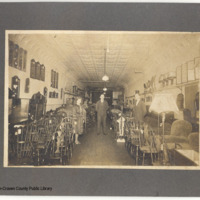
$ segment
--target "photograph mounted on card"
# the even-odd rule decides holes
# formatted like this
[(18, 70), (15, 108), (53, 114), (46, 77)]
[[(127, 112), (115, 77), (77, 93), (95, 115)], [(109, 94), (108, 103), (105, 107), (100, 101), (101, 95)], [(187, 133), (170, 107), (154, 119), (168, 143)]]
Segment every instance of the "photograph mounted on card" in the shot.
[[(4, 122), (8, 130), (4, 134), (5, 138), (4, 151), (4, 167), (77, 168), (169, 169), (200, 169), (199, 162), (199, 109), (197, 97), (198, 91), (198, 72), (200, 64), (199, 53), (199, 43), (200, 33), (180, 32), (93, 31), (58, 31), (54, 30), (46, 31), (18, 31), (6, 30), (6, 66), (5, 91), (9, 91), (9, 106), (5, 107), (5, 111), (8, 115), (9, 120)], [(172, 52), (172, 47), (177, 50)]]

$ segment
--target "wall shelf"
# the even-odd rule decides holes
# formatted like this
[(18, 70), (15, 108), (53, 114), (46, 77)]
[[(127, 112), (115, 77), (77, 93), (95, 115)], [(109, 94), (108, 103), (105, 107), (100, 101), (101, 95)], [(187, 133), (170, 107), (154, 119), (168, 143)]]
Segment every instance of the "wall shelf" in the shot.
[[(178, 88), (181, 90), (182, 90), (182, 87), (191, 85), (200, 83), (200, 80), (193, 80), (195, 81), (191, 81), (184, 83), (174, 85), (170, 85), (159, 89), (155, 90), (152, 92), (148, 92), (140, 93), (141, 97), (143, 95), (146, 95), (153, 94), (153, 93), (165, 90), (168, 90)], [(133, 96), (129, 96), (125, 97), (126, 99), (131, 98), (132, 98), (136, 95), (131, 95)]]
[(193, 80), (195, 81), (191, 81), (184, 83), (174, 85), (170, 85), (159, 89), (155, 90), (152, 92), (146, 92), (140, 95), (146, 95), (161, 91), (165, 90), (176, 89), (174, 88), (179, 88), (180, 90), (183, 90), (181, 89), (180, 88), (184, 87), (182, 86), (187, 86), (195, 84), (200, 83), (200, 80)]
[(74, 96), (78, 96), (78, 95), (73, 93), (67, 92), (65, 90), (64, 94), (66, 94)]

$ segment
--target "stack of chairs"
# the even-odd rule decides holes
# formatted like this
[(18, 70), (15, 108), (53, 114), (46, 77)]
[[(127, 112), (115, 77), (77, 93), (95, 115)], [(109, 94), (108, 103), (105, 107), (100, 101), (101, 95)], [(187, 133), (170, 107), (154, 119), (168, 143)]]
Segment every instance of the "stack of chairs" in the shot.
[(56, 114), (57, 124), (56, 128), (54, 130), (52, 137), (50, 151), (50, 160), (59, 160), (60, 164), (64, 164), (62, 165), (68, 164), (72, 156), (74, 144), (75, 144), (75, 134), (77, 130), (77, 117), (75, 113), (73, 111), (73, 107), (70, 107), (66, 108), (62, 107), (62, 108), (58, 110)]
[(131, 138), (134, 132), (135, 127), (134, 118), (132, 117), (125, 117), (126, 121), (125, 119), (125, 128), (124, 126), (125, 130), (124, 129), (125, 137), (125, 146), (128, 152), (131, 153)]
[[(51, 165), (56, 163), (57, 164), (68, 164), (70, 159), (72, 156), (73, 149), (75, 141), (75, 134), (77, 130), (77, 120), (79, 116), (73, 113), (73, 109), (68, 109), (62, 108), (62, 111), (48, 113), (44, 116), (37, 120), (29, 121), (25, 124), (17, 124), (10, 130), (14, 131), (14, 142), (13, 148), (9, 143), (9, 148), (14, 151), (14, 155), (17, 159), (17, 164), (29, 164), (37, 166), (40, 165)], [(24, 162), (25, 157), (29, 162)]]
[(70, 117), (63, 117), (60, 122), (56, 128), (55, 132), (53, 133), (50, 151), (50, 160), (59, 160), (60, 164), (64, 164), (62, 165), (68, 164), (71, 157), (72, 157), (72, 153), (74, 140), (74, 136), (72, 126), (72, 118)]
[(54, 117), (47, 115), (36, 121), (37, 132), (36, 135), (32, 141), (33, 145), (33, 152), (32, 157), (34, 165), (44, 165), (49, 163), (49, 150), (51, 142), (53, 132), (55, 131), (55, 126), (56, 128), (57, 121)]
[(26, 132), (27, 128), (24, 124), (18, 124), (14, 125), (14, 130), (16, 145), (14, 149), (17, 159), (17, 162), (21, 164), (22, 163), (22, 159), (25, 157), (27, 144), (26, 145), (27, 140), (27, 136)]
[(160, 152), (160, 145), (159, 140), (155, 137), (155, 133), (150, 129), (147, 126), (147, 130), (144, 130), (144, 124), (139, 126), (135, 123), (134, 122), (134, 118), (126, 117), (125, 126), (125, 136), (126, 138), (125, 143), (127, 150), (130, 154), (131, 156), (135, 158), (135, 164), (138, 165), (140, 164), (145, 165), (145, 159), (150, 157), (150, 165), (154, 164), (157, 158), (158, 160), (158, 155)]

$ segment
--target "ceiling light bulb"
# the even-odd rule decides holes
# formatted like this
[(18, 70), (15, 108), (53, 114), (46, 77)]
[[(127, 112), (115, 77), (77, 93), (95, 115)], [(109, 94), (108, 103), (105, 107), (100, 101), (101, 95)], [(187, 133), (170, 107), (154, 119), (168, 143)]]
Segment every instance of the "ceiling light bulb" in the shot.
[(107, 91), (107, 90), (106, 86), (104, 89), (103, 87), (103, 91)]
[(108, 81), (109, 79), (110, 78), (106, 75), (105, 74), (102, 78), (103, 81)]

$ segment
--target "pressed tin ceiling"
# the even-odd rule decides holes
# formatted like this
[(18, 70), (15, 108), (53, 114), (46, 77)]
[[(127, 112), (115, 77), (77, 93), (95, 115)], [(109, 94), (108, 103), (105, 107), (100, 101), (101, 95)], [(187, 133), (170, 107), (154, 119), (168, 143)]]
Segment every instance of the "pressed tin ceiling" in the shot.
[(175, 67), (182, 64), (187, 61), (200, 56), (199, 48), (200, 38), (199, 33), (190, 33), (134, 32), (96, 32), (68, 31), (50, 32), (30, 33), (26, 34), (23, 30), (21, 34), (10, 34), (9, 38), (20, 44), (24, 49), (32, 49), (34, 52), (34, 56), (42, 57), (43, 61), (48, 65), (48, 62), (57, 67), (63, 67), (78, 80), (82, 82), (87, 86), (98, 87), (102, 87), (102, 77), (104, 74), (104, 68), (105, 48), (106, 50), (106, 71), (110, 79), (106, 86), (111, 87), (124, 86), (133, 81), (143, 74), (147, 74), (153, 70), (162, 70), (172, 65)]

